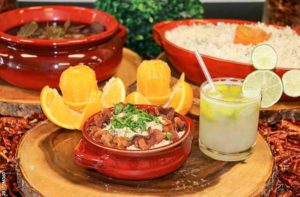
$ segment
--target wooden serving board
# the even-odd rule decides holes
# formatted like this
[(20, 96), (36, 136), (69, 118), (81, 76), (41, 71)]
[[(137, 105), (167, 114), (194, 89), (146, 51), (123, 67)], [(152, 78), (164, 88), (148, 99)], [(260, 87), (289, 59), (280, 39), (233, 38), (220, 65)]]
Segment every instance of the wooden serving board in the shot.
[(70, 197), (74, 196), (79, 197), (84, 196), (106, 197), (157, 196), (229, 196), (234, 197), (263, 196), (267, 196), (273, 185), (273, 179), (276, 174), (272, 156), (267, 144), (259, 134), (257, 138), (257, 144), (251, 157), (243, 162), (223, 162), (210, 159), (201, 153), (198, 148), (197, 140), (193, 139), (192, 152), (187, 161), (180, 169), (166, 176), (156, 179), (144, 181), (130, 181), (118, 180), (104, 176), (92, 170), (85, 169), (75, 165), (72, 160), (74, 149), (82, 135), (80, 131), (71, 131), (60, 128), (47, 121), (45, 121), (26, 133), (19, 145), (17, 156), (17, 167), (18, 185), (22, 191), (26, 196), (41, 196), (54, 197), (59, 196)]
[[(25, 89), (14, 86), (0, 79), (0, 115), (19, 116), (25, 116), (32, 111), (36, 111), (37, 112), (41, 111), (39, 103), (39, 96), (40, 92), (32, 90)], [(123, 58), (116, 72), (115, 76), (120, 77), (123, 81), (126, 87), (127, 87), (136, 81), (136, 71), (138, 66), (142, 60), (139, 55), (132, 51), (128, 49), (124, 48), (123, 51)], [(99, 86), (103, 86), (105, 82), (102, 82)]]

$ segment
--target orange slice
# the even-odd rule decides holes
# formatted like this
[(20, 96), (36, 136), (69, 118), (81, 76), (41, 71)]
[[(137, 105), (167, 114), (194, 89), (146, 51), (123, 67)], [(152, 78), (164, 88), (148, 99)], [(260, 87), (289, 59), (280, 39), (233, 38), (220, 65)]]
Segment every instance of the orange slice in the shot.
[(81, 114), (69, 108), (64, 102), (62, 97), (61, 97), (56, 89), (52, 89), (47, 86), (45, 86), (42, 90), (40, 96), (40, 101), (43, 112), (50, 121), (59, 126), (68, 129), (79, 129), (81, 124), (82, 118)]
[(81, 128), (86, 120), (91, 116), (96, 113), (102, 110), (103, 107), (101, 101), (102, 92), (99, 90), (94, 90), (91, 94), (89, 101), (85, 107), (82, 113), (82, 117)]
[(186, 82), (185, 81), (185, 76), (183, 72), (178, 82), (176, 83), (172, 89), (170, 98), (166, 105), (168, 107), (173, 107), (175, 111), (179, 113), (184, 115), (184, 114), (188, 113), (188, 112), (192, 105), (193, 96), (193, 92), (191, 86)]
[(124, 102), (125, 101), (126, 91), (125, 86), (123, 82), (120, 78), (114, 77), (112, 77), (105, 85), (103, 89), (103, 94), (101, 100), (103, 106), (107, 108), (110, 107), (111, 107), (115, 104), (120, 102)]
[(126, 98), (125, 101), (126, 103), (135, 104), (151, 104), (147, 98), (138, 92), (134, 92), (130, 93)]

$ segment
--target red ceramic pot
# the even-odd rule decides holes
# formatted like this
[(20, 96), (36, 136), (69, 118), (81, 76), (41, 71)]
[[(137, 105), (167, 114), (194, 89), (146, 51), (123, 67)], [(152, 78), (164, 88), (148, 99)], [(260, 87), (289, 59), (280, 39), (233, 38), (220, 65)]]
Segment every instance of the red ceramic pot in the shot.
[[(204, 75), (201, 69), (193, 52), (182, 48), (172, 43), (166, 39), (165, 35), (166, 31), (173, 29), (180, 25), (205, 24), (211, 23), (212, 24), (216, 24), (219, 22), (237, 24), (245, 24), (256, 23), (254, 22), (241, 20), (219, 19), (194, 19), (190, 20), (168, 21), (158, 23), (154, 25), (153, 30), (153, 36), (155, 40), (159, 45), (163, 47), (165, 52), (168, 59), (177, 70), (181, 72), (185, 72), (187, 78), (198, 85), (205, 81)], [(254, 70), (253, 66), (249, 64), (241, 63), (233, 61), (226, 60), (206, 55), (202, 55), (203, 59), (207, 66), (209, 71), (213, 78), (223, 77), (244, 78), (250, 73)], [(276, 68), (275, 71), (281, 77), (286, 71), (291, 70), (288, 68)], [(300, 34), (300, 30), (295, 30), (296, 32)]]
[[(107, 147), (100, 144), (95, 141), (88, 135), (87, 130), (88, 125), (92, 122), (95, 115), (91, 116), (85, 123), (82, 131), (83, 137), (75, 149), (74, 158), (75, 163), (83, 167), (94, 169), (100, 173), (115, 178), (129, 180), (142, 180), (151, 179), (163, 176), (172, 172), (179, 168), (186, 161), (191, 150), (191, 145), (193, 137), (193, 125), (192, 121), (186, 117), (176, 113), (175, 117), (178, 117), (186, 123), (187, 127), (183, 136), (179, 140), (174, 143), (161, 147), (148, 150), (123, 150)], [(138, 108), (143, 109), (150, 109), (154, 107), (150, 105), (137, 105)]]
[[(71, 66), (83, 63), (95, 70), (97, 78), (100, 81), (107, 79), (114, 74), (122, 58), (122, 48), (127, 37), (127, 32), (125, 27), (120, 25), (114, 17), (104, 12), (80, 7), (62, 6), (39, 6), (13, 10), (0, 14), (0, 78), (10, 83), (21, 87), (33, 89), (40, 89), (46, 85), (57, 88), (60, 75), (62, 71)], [(65, 21), (69, 19), (73, 22), (88, 24), (98, 21), (106, 27), (106, 31), (98, 34), (75, 39), (48, 40), (36, 39), (30, 39), (13, 36), (5, 33), (9, 30), (31, 21), (34, 20), (38, 22), (55, 21)]]

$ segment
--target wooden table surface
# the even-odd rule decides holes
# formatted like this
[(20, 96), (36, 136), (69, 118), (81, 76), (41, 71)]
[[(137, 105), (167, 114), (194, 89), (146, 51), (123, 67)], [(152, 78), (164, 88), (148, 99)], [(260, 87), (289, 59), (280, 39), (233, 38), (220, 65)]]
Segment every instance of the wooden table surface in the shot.
[[(184, 173), (180, 171), (175, 175), (152, 182), (132, 183), (117, 181), (106, 177), (95, 175), (89, 171), (81, 170), (76, 174), (71, 172), (66, 168), (67, 174), (81, 179), (80, 180), (65, 178), (66, 172), (61, 173), (62, 167), (54, 160), (48, 160), (47, 157), (53, 153), (60, 153), (53, 158), (59, 157), (63, 154), (67, 154), (66, 158), (71, 156), (71, 152), (81, 135), (78, 132), (68, 131), (64, 134), (60, 128), (54, 126), (50, 123), (44, 123), (34, 130), (31, 135), (25, 136), (24, 140), (44, 131), (44, 135), (38, 135), (34, 137), (41, 140), (34, 143), (35, 148), (38, 153), (33, 157), (28, 157), (27, 151), (34, 151), (32, 146), (27, 145), (28, 141), (22, 141), (22, 145), (28, 149), (18, 151), (21, 166), (20, 170), (28, 170), (21, 173), (21, 177), (24, 183), (37, 184), (36, 187), (47, 189), (46, 185), (43, 186), (43, 182), (38, 180), (40, 175), (57, 179), (57, 183), (61, 183), (59, 187), (65, 192), (60, 195), (69, 196), (75, 192), (84, 196), (88, 194), (95, 196), (129, 196), (163, 196), (176, 194), (186, 196), (257, 196), (266, 191), (266, 184), (269, 190), (272, 183), (271, 177), (275, 176), (276, 172), (272, 170), (274, 166), (272, 155), (265, 141), (259, 135), (257, 147), (252, 157), (244, 162), (236, 163), (230, 163), (222, 162), (215, 165), (210, 165), (210, 160), (200, 153), (196, 144), (194, 144), (192, 155), (186, 165), (181, 170), (186, 170)], [(27, 90), (15, 87), (0, 80), (0, 114), (4, 115), (21, 116), (27, 115), (32, 110), (39, 111), (39, 92)], [(124, 57), (116, 75), (122, 79), (129, 88), (136, 80), (136, 69), (141, 61), (140, 57), (135, 53), (125, 48), (123, 52)], [(77, 137), (72, 138), (69, 152), (57, 152), (41, 148), (46, 144), (45, 139), (52, 139), (51, 143), (58, 143), (61, 139), (63, 144), (68, 142), (63, 140), (73, 135)], [(195, 118), (196, 125), (199, 112), (199, 87), (193, 85), (193, 89), (195, 97), (193, 106), (190, 112), (191, 117)], [(296, 102), (280, 102), (268, 110), (299, 108), (300, 102)], [(31, 174), (32, 167), (36, 165), (37, 169), (43, 170), (39, 173)], [(172, 84), (176, 82), (178, 75), (175, 70), (172, 70), (173, 79)], [(52, 132), (63, 135), (53, 139), (46, 136), (52, 136)], [(55, 190), (48, 190), (47, 196), (56, 196)], [(98, 185), (92, 182), (84, 183), (84, 180), (89, 181), (93, 181), (96, 177), (101, 185)], [(176, 191), (172, 191), (172, 186), (187, 187)], [(203, 177), (206, 172), (218, 172), (207, 177)], [(198, 182), (188, 182), (198, 178), (205, 180)], [(64, 190), (64, 184), (71, 187), (68, 189)], [(197, 173), (191, 173), (193, 170), (198, 169)], [(51, 181), (55, 188), (56, 181)], [(182, 180), (182, 184), (175, 181)], [(72, 165), (70, 168), (78, 169)], [(112, 186), (112, 190), (106, 189)], [(33, 160), (38, 158), (38, 162)], [(30, 142), (35, 141), (32, 138)], [(192, 179), (191, 176), (197, 176)], [(71, 165), (72, 163), (66, 162)]]

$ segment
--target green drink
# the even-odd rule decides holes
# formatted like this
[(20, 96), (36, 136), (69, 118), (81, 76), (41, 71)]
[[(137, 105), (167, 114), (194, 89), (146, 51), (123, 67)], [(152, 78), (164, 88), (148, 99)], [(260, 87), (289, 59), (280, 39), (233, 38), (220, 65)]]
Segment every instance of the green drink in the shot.
[(200, 122), (199, 145), (200, 148), (203, 153), (217, 160), (232, 161), (245, 160), (251, 153), (251, 151), (255, 143), (258, 123), (259, 111), (261, 97), (258, 95), (254, 97), (248, 97), (242, 94), (242, 80), (230, 78), (220, 78), (218, 79), (214, 79), (214, 83), (218, 91), (217, 92), (213, 91), (207, 82), (203, 83), (201, 87), (200, 110)]

